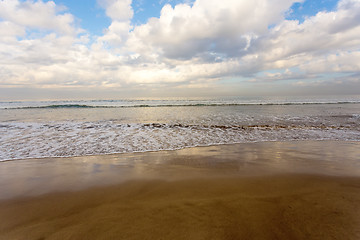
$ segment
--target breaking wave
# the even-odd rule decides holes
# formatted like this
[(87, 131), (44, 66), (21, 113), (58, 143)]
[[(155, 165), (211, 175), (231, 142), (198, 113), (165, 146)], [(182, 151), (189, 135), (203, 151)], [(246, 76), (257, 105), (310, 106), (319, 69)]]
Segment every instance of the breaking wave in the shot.
[(117, 153), (154, 151), (179, 149), (190, 147), (252, 142), (277, 141), (316, 140), (333, 140), (360, 141), (359, 126), (334, 124), (328, 125), (310, 123), (306, 124), (275, 124), (233, 125), (178, 124), (148, 123), (119, 124), (109, 121), (96, 122), (34, 123), (8, 123), (0, 125), (0, 139), (2, 143), (0, 147), (0, 161), (14, 159), (94, 155)]
[(359, 104), (360, 101), (339, 101), (337, 102), (287, 102), (277, 103), (273, 102), (265, 103), (267, 102), (261, 103), (194, 103), (188, 103), (182, 104), (184, 103), (164, 104), (153, 103), (147, 104), (137, 104), (123, 105), (120, 103), (116, 105), (102, 105), (80, 104), (57, 104), (34, 106), (9, 107), (5, 107), (2, 109), (50, 109), (73, 108), (139, 108), (162, 107), (210, 107), (233, 106), (273, 106), (280, 105), (278, 106), (285, 105), (283, 106), (290, 105), (317, 105), (340, 104)]

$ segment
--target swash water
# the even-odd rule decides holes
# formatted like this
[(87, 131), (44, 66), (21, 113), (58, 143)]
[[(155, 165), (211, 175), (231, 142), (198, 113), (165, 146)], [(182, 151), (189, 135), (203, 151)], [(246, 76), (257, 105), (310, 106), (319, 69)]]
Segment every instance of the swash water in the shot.
[(140, 99), (61, 101), (34, 101), (0, 102), (0, 161), (15, 159), (91, 155), (130, 152), (137, 152), (179, 149), (188, 147), (249, 142), (279, 141), (316, 140), (329, 140), (360, 141), (360, 96), (335, 96), (330, 97), (253, 98), (235, 97), (218, 98), (166, 99)]

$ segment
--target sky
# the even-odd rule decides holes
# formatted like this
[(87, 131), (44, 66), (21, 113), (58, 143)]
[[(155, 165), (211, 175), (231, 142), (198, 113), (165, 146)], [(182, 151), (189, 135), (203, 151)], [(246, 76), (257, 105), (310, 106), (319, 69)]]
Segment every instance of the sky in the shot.
[(0, 0), (0, 100), (51, 99), (118, 99), (130, 97), (192, 97), (215, 96), (271, 96), (360, 94), (360, 0), (220, 0), (52, 0)]

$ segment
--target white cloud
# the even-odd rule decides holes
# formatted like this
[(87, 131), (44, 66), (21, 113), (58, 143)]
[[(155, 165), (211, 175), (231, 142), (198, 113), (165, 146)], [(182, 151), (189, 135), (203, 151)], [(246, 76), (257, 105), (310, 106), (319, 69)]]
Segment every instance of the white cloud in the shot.
[(262, 50), (266, 49), (266, 60), (278, 60), (292, 58), (302, 54), (313, 57), (326, 56), (326, 54), (334, 52), (353, 50), (359, 50), (360, 42), (359, 33), (360, 35), (360, 5), (356, 2), (352, 5), (346, 4), (351, 8), (344, 8), (344, 4), (340, 3), (337, 12), (319, 12), (316, 16), (308, 18), (301, 24), (296, 21), (284, 21), (272, 29), (269, 34), (262, 39)]
[(4, 21), (0, 22), (0, 35), (1, 41), (5, 41), (4, 42), (16, 40), (16, 36), (25, 36), (26, 33), (25, 28), (22, 27), (12, 22), (8, 21)]
[(98, 2), (106, 11), (106, 15), (112, 19), (118, 21), (126, 21), (132, 18), (133, 16), (133, 10), (131, 6), (132, 0), (98, 0)]
[[(193, 58), (204, 53), (229, 56), (237, 56), (245, 53), (251, 43), (252, 37), (266, 33), (270, 24), (274, 24), (281, 20), (284, 13), (291, 5), (295, 1), (291, 0), (277, 0), (273, 1), (261, 0), (248, 1), (228, 0), (221, 1), (213, 0), (196, 0), (192, 6), (181, 4), (177, 5), (173, 8), (169, 5), (165, 5), (161, 11), (160, 18), (151, 18), (148, 23), (135, 27), (128, 46), (136, 51), (146, 46), (150, 48), (155, 49), (168, 58), (173, 59), (188, 59)], [(273, 5), (277, 6), (275, 9)]]
[(106, 30), (103, 36), (102, 36), (97, 39), (97, 43), (102, 45), (103, 46), (109, 45), (109, 47), (118, 47), (123, 45), (127, 40), (131, 29), (130, 22), (125, 22), (113, 21), (110, 26)]
[(309, 74), (316, 73), (316, 74), (323, 73), (337, 73), (342, 72), (346, 73), (359, 72), (360, 74), (360, 51), (356, 51), (352, 52), (342, 51), (343, 52), (330, 54), (322, 58), (317, 58), (310, 62), (301, 65), (301, 69)]
[(104, 47), (108, 46), (111, 47), (119, 47), (127, 41), (129, 33), (132, 29), (131, 23), (130, 21), (133, 16), (133, 10), (131, 6), (132, 0), (98, 0), (98, 3), (106, 10), (106, 15), (112, 19), (112, 24), (105, 30), (104, 36), (98, 37), (96, 46), (97, 45)]
[(53, 1), (44, 2), (42, 1), (34, 1), (28, 0), (24, 1), (14, 0), (0, 0), (0, 19), (10, 22), (19, 26), (40, 30), (54, 31), (60, 34), (72, 35), (76, 35), (76, 30), (73, 25), (74, 19), (72, 15), (68, 13), (61, 13), (62, 8), (57, 7)]

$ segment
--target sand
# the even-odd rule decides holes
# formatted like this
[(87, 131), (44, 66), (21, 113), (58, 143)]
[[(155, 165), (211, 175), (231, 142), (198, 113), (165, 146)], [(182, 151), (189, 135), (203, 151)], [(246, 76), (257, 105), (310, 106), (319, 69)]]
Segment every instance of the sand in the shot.
[[(78, 190), (71, 189), (58, 191), (54, 189), (44, 194), (33, 196), (28, 195), (12, 197), (0, 201), (0, 239), (158, 239), (360, 239), (360, 177), (355, 174), (339, 174), (339, 164), (336, 173), (322, 164), (325, 173), (310, 171), (317, 168), (315, 159), (313, 166), (307, 162), (310, 170), (307, 174), (302, 167), (302, 172), (289, 171), (295, 167), (289, 162), (297, 162), (295, 166), (300, 166), (298, 162), (301, 157), (296, 149), (284, 143), (281, 148), (283, 152), (292, 150), (285, 164), (288, 168), (283, 168), (284, 158), (281, 167), (267, 163), (258, 165), (258, 172), (251, 166), (250, 175), (238, 170), (239, 174), (233, 174), (234, 163), (229, 159), (220, 164), (207, 164), (205, 168), (200, 162), (205, 161), (200, 154), (183, 154), (178, 152), (169, 161), (169, 153), (164, 153), (167, 159), (166, 164), (155, 168), (152, 164), (144, 166), (155, 175), (145, 174), (144, 178), (128, 178), (121, 181), (91, 186)], [(231, 147), (235, 152), (245, 146), (235, 145), (224, 147), (196, 150), (197, 153), (207, 151), (218, 157), (224, 149), (228, 154)], [(319, 143), (322, 147), (340, 146), (345, 143)], [(315, 154), (308, 152), (306, 159), (320, 158), (322, 154)], [(352, 156), (357, 157), (358, 153), (350, 156), (344, 151), (343, 158), (352, 161)], [(171, 173), (180, 173), (172, 179), (165, 169), (171, 169)], [(236, 163), (243, 162), (244, 158), (238, 152)], [(251, 146), (258, 155), (259, 145), (253, 144), (244, 148)], [(273, 144), (266, 145), (266, 151), (274, 151)], [(298, 143), (298, 148), (302, 149), (309, 143)], [(178, 177), (184, 175), (184, 171), (192, 173), (187, 177)], [(208, 156), (209, 161), (216, 163), (215, 159)], [(347, 150), (359, 147), (357, 143)], [(191, 158), (197, 163), (192, 165)], [(261, 148), (265, 149), (262, 143)]]

